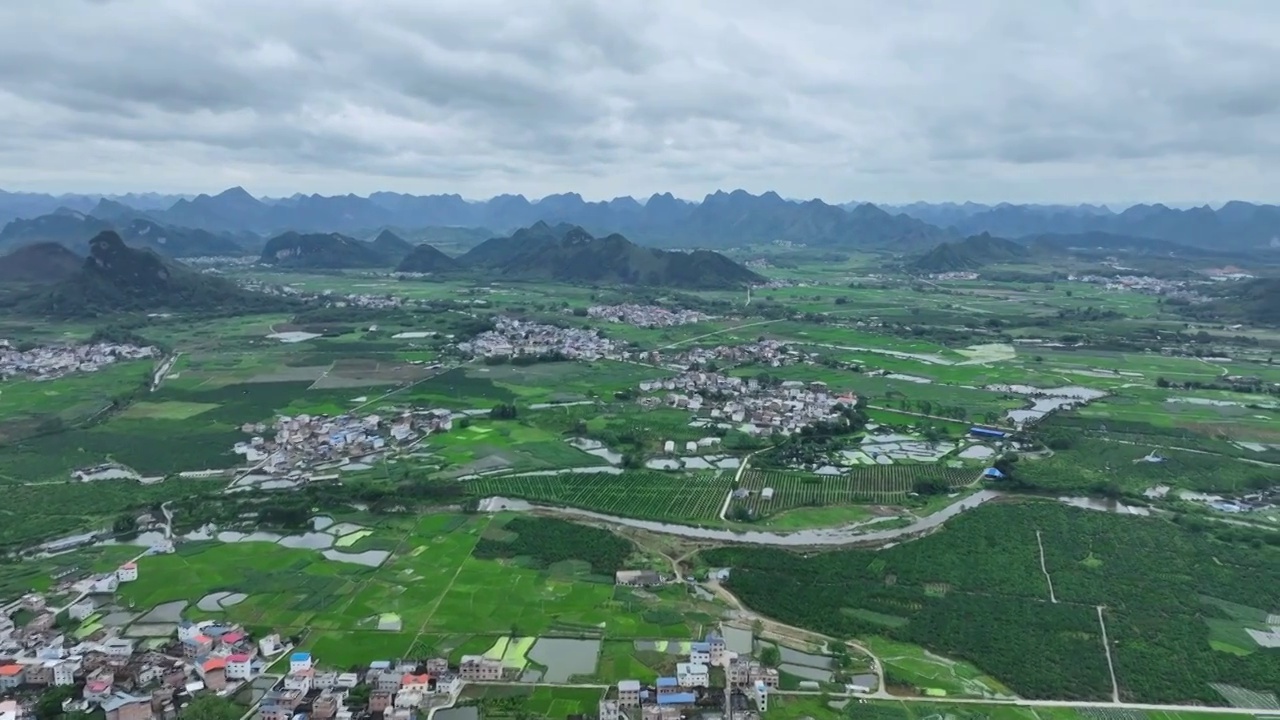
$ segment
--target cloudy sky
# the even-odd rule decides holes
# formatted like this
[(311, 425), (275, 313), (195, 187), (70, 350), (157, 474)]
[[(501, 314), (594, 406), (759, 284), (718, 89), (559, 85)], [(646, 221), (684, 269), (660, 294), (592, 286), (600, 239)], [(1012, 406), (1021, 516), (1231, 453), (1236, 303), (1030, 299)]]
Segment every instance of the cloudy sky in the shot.
[(256, 194), (406, 192), (457, 192), (475, 198), (516, 191), (534, 197), (573, 189), (591, 199), (666, 191), (694, 198), (721, 187), (832, 200), (1183, 201), (1280, 198), (1280, 2), (1268, 0), (605, 0), (9, 0), (0, 11), (0, 189), (51, 191), (212, 191), (239, 184)]

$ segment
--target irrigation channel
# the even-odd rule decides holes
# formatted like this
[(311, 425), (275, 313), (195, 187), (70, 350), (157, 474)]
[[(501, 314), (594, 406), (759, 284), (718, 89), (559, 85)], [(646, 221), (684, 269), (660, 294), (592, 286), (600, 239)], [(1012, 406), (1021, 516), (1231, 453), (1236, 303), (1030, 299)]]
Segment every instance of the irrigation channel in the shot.
[(738, 531), (700, 527), (621, 517), (576, 508), (534, 504), (521, 500), (498, 497), (487, 498), (480, 503), (479, 510), (487, 512), (512, 511), (542, 511), (577, 517), (659, 533), (699, 540), (749, 544), (800, 547), (817, 546), (835, 546), (862, 543), (879, 543), (920, 534), (938, 527), (954, 516), (1005, 495), (1000, 491), (982, 490), (903, 527), (881, 530), (869, 530), (866, 522), (838, 528), (807, 530), (785, 533), (758, 531)]

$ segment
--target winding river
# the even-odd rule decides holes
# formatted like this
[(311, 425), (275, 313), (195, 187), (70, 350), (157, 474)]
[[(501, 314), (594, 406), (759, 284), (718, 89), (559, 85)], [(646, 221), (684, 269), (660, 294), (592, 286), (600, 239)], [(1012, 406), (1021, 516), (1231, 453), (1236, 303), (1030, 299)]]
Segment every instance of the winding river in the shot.
[(917, 520), (906, 526), (883, 530), (867, 530), (868, 522), (837, 528), (817, 529), (783, 533), (759, 531), (739, 531), (691, 526), (615, 516), (576, 508), (539, 505), (520, 500), (498, 497), (487, 498), (479, 507), (486, 512), (542, 510), (670, 535), (700, 540), (748, 544), (799, 547), (812, 546), (834, 546), (864, 543), (882, 543), (916, 535), (937, 527), (956, 515), (1003, 496), (1001, 491), (981, 490), (932, 514)]

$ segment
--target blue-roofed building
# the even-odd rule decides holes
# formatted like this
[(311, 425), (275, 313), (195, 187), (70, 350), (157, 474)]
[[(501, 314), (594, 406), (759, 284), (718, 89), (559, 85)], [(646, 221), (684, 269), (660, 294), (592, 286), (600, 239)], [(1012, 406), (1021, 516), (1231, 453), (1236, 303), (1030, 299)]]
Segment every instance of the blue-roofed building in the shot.
[(673, 693), (659, 694), (656, 701), (658, 705), (691, 705), (696, 703), (697, 697), (695, 693), (691, 692), (675, 692)]
[(709, 657), (707, 661), (709, 664), (718, 666), (723, 663), (727, 647), (725, 640), (721, 635), (715, 632), (708, 632), (705, 637), (705, 643), (708, 647)]
[(998, 469), (990, 466), (983, 471), (982, 476), (985, 479), (1003, 479), (1007, 476)]
[(306, 671), (312, 669), (312, 658), (309, 652), (296, 652), (290, 655), (290, 674)]
[(969, 434), (974, 436), (988, 438), (1003, 438), (1007, 437), (1007, 433), (1003, 431), (987, 428), (974, 426), (969, 429)]
[(663, 688), (673, 688), (678, 687), (678, 682), (676, 677), (660, 677), (656, 679), (655, 686), (661, 690)]
[(711, 656), (711, 647), (709, 643), (705, 642), (695, 642), (691, 644), (690, 657), (690, 662), (694, 663), (709, 664)]

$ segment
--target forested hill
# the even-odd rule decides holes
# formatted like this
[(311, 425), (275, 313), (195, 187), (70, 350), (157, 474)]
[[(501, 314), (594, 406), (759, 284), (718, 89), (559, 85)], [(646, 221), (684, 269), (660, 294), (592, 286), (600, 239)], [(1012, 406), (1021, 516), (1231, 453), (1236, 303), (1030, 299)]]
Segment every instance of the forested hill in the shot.
[(116, 232), (106, 231), (93, 238), (89, 244), (89, 253), (78, 270), (65, 280), (20, 300), (17, 307), (21, 311), (63, 317), (90, 317), (117, 312), (149, 312), (161, 310), (198, 310), (202, 312), (261, 312), (291, 308), (294, 304), (284, 299), (248, 291), (223, 278), (198, 273), (184, 266), (163, 259), (151, 251), (127, 246)]
[(579, 227), (551, 227), (542, 222), (506, 238), (495, 238), (481, 244), (458, 259), (464, 266), (488, 273), (523, 279), (539, 279), (596, 284), (625, 284), (703, 289), (740, 287), (765, 281), (762, 277), (718, 253), (707, 251), (677, 252), (641, 247), (616, 234), (598, 239)]
[(959, 241), (942, 243), (923, 254), (910, 263), (909, 269), (915, 272), (935, 273), (976, 270), (989, 265), (1014, 262), (1028, 258), (1032, 254), (1026, 247), (1015, 242), (983, 233)]

